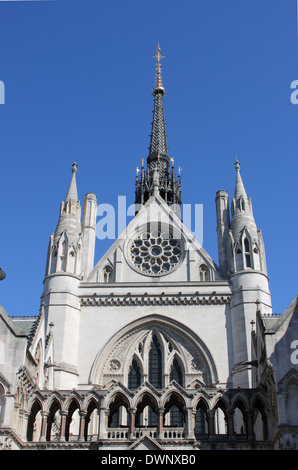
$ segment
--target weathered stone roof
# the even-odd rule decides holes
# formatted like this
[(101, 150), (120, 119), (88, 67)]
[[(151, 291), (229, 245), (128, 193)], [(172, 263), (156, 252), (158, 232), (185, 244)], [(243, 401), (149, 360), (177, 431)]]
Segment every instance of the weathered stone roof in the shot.
[(265, 314), (261, 316), (262, 321), (266, 331), (269, 330), (270, 330), (276, 325), (279, 320), (281, 316), (281, 314)]

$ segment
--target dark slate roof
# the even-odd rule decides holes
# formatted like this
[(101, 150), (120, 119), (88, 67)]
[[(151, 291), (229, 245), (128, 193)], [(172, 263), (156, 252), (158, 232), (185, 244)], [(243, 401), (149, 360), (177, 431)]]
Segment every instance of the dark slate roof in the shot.
[(30, 337), (34, 329), (38, 316), (12, 316), (11, 319), (16, 327), (23, 333)]
[(261, 315), (262, 320), (265, 328), (267, 332), (274, 333), (279, 329), (284, 322), (289, 321), (289, 320), (295, 313), (298, 314), (298, 296), (296, 296), (296, 297), (293, 301), (287, 308), (283, 314), (265, 314)]

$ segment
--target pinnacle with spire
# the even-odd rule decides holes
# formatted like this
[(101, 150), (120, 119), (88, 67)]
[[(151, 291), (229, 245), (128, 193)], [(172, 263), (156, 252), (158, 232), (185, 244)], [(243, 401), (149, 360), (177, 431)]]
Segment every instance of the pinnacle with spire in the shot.
[(77, 190), (76, 179), (77, 167), (78, 167), (77, 163), (74, 162), (72, 165), (72, 177), (71, 181), (66, 198), (66, 200), (71, 200), (78, 201), (78, 195)]
[(161, 49), (159, 43), (154, 58), (157, 61), (156, 66), (155, 86), (153, 90), (154, 102), (153, 118), (151, 130), (149, 152), (147, 159), (147, 171), (145, 171), (142, 158), (142, 165), (141, 170), (137, 169), (136, 184), (136, 204), (144, 204), (152, 194), (158, 193), (165, 201), (169, 205), (175, 204), (180, 208), (181, 203), (180, 180), (180, 172), (177, 180), (175, 176), (174, 165), (174, 159), (169, 157), (167, 142), (167, 136), (164, 115), (163, 98), (165, 94), (165, 89), (162, 82), (161, 61), (165, 57), (161, 55)]
[(58, 223), (55, 234), (55, 237), (59, 237), (63, 232), (67, 231), (68, 235), (71, 237), (77, 238), (81, 230), (81, 225), (80, 221), (81, 213), (81, 208), (80, 203), (78, 199), (78, 193), (77, 191), (76, 176), (78, 164), (74, 162), (72, 165), (72, 176), (65, 200), (61, 202), (60, 211), (60, 215)]
[(251, 200), (247, 195), (242, 178), (240, 172), (240, 163), (237, 158), (235, 164), (236, 176), (235, 189), (234, 196), (232, 202), (232, 214), (231, 227), (235, 241), (239, 237), (244, 227), (250, 228), (251, 232), (255, 234), (257, 230), (254, 218)]
[(234, 196), (235, 198), (239, 198), (241, 196), (245, 198), (247, 198), (247, 195), (244, 186), (241, 176), (240, 171), (240, 163), (237, 158), (234, 164), (235, 165), (236, 173), (236, 177), (235, 192)]

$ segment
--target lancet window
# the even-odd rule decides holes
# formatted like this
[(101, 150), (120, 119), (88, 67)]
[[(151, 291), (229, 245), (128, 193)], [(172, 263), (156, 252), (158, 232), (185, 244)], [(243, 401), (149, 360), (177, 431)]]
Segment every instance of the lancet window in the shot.
[(104, 267), (103, 272), (103, 282), (106, 283), (111, 283), (113, 280), (113, 268), (109, 265), (108, 265)]
[(154, 335), (152, 341), (150, 348), (149, 355), (149, 381), (154, 387), (158, 389), (162, 388), (162, 353), (160, 345), (156, 335)]
[(185, 365), (179, 348), (173, 340), (164, 335), (161, 331), (154, 329), (146, 333), (135, 345), (135, 349), (131, 349), (132, 354), (128, 358), (126, 373), (126, 383), (129, 390), (136, 390), (142, 383), (147, 381), (155, 388), (159, 390), (167, 386), (170, 382), (174, 381), (183, 387), (185, 383)]
[(251, 267), (251, 260), (250, 245), (249, 240), (246, 238), (245, 237), (244, 244), (244, 248), (245, 254), (244, 252), (245, 262), (245, 266), (247, 267)]
[(174, 358), (171, 368), (170, 373), (170, 381), (174, 380), (179, 384), (182, 386), (183, 386), (183, 376), (182, 369), (178, 360), (176, 359), (178, 358)]
[(141, 372), (140, 367), (136, 359), (133, 359), (129, 370), (128, 379), (128, 388), (132, 390), (137, 389), (141, 384)]
[(199, 266), (199, 281), (209, 281), (209, 271), (208, 267), (204, 264), (203, 264)]

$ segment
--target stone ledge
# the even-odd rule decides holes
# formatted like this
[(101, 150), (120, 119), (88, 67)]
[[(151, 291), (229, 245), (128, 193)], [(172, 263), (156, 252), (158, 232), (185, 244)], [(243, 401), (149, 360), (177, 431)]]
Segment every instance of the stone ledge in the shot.
[(112, 292), (110, 295), (102, 296), (96, 295), (96, 294), (90, 297), (81, 297), (81, 307), (98, 306), (98, 307), (105, 306), (155, 306), (153, 305), (162, 306), (166, 306), (181, 305), (185, 306), (202, 305), (225, 305), (230, 303), (230, 296), (226, 295), (217, 296), (216, 294), (213, 294), (205, 296), (197, 294), (191, 295), (166, 295), (166, 294), (157, 296), (155, 295), (132, 295), (129, 293), (125, 295), (114, 295)]

